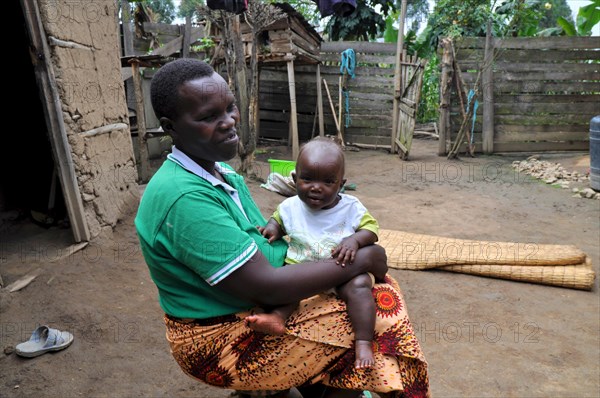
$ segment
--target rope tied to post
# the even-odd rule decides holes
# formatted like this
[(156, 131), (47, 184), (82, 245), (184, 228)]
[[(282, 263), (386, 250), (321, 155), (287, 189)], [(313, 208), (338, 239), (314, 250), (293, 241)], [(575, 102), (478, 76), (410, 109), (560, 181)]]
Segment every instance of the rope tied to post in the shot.
[[(477, 112), (478, 106), (479, 104), (477, 99), (476, 98), (473, 104), (473, 111), (472, 122), (470, 138), (470, 146), (474, 146), (474, 132), (475, 124), (477, 116)], [(468, 94), (467, 99), (467, 109), (469, 109), (471, 102), (471, 101), (475, 95), (475, 90), (471, 89)]]
[[(343, 75), (347, 75), (351, 78), (356, 77), (354, 72), (356, 64), (356, 60), (355, 53), (353, 49), (350, 48), (343, 51), (341, 55), (340, 73)], [(350, 111), (349, 92), (345, 83), (342, 89), (343, 93), (344, 101), (345, 127), (349, 127), (351, 123)]]

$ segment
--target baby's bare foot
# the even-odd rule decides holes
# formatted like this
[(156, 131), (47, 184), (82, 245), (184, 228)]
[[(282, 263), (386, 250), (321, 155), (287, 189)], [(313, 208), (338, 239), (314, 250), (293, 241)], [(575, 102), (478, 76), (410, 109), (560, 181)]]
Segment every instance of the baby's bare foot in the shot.
[(275, 335), (282, 335), (286, 333), (285, 325), (285, 321), (282, 317), (277, 314), (273, 313), (260, 313), (262, 314), (250, 315), (245, 318), (246, 325), (251, 329), (258, 332)]
[(355, 345), (355, 357), (356, 355), (355, 364), (355, 368), (359, 369), (372, 367), (375, 361), (372, 349), (372, 342), (365, 340), (356, 340)]

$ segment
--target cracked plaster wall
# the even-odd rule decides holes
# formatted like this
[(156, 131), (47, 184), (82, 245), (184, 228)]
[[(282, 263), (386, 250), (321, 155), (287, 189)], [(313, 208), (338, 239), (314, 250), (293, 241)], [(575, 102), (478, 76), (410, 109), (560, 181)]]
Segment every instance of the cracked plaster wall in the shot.
[[(39, 7), (42, 21), (51, 51), (51, 61), (61, 101), (67, 138), (71, 148), (73, 161), (84, 206), (85, 216), (92, 238), (112, 236), (112, 230), (119, 220), (136, 210), (139, 199), (136, 166), (129, 126), (124, 87), (121, 76), (118, 28), (118, 9), (114, 0), (39, 0)], [(102, 133), (91, 134), (99, 129)]]

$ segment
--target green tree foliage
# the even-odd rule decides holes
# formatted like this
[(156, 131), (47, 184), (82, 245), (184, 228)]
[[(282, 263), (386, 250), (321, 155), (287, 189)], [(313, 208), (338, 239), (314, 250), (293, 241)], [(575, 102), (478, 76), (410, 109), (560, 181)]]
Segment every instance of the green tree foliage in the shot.
[[(407, 3), (407, 11), (406, 16), (408, 25), (408, 29), (417, 32), (419, 29), (422, 22), (426, 21), (429, 14), (429, 2), (426, 0), (408, 0)], [(400, 13), (401, 2), (399, 0), (397, 6), (397, 11), (391, 14), (398, 14)], [(398, 17), (397, 15), (396, 16), (396, 21)]]
[[(600, 23), (600, 0), (593, 0), (590, 4), (580, 8), (578, 12), (576, 24), (562, 17), (558, 17), (557, 23), (558, 23), (560, 27), (554, 29), (558, 30), (556, 34), (563, 34), (571, 36), (590, 36), (594, 27)], [(551, 28), (547, 30), (553, 29)]]
[(269, 0), (269, 3), (288, 3), (298, 12), (310, 23), (313, 25), (318, 25), (321, 18), (319, 11), (315, 2), (311, 0)]
[(130, 2), (135, 9), (136, 4), (134, 3), (138, 3), (145, 8), (151, 10), (148, 13), (152, 22), (171, 24), (175, 17), (175, 6), (172, 0), (130, 0)]
[(421, 57), (428, 57), (435, 53), (440, 37), (446, 37), (475, 36), (485, 36), (487, 21), (491, 14), (491, 5), (489, 0), (467, 0), (463, 1), (447, 0), (436, 1), (434, 9), (428, 19), (427, 26), (419, 38), (418, 52)]
[(439, 101), (440, 103), (439, 92), (440, 66), (438, 57), (431, 56), (424, 70), (423, 82), (418, 110), (417, 120), (422, 123), (437, 121), (439, 113)]
[[(376, 37), (385, 30), (385, 19), (391, 11), (396, 11), (396, 4), (382, 0), (357, 0), (357, 7), (351, 15), (346, 17), (342, 17), (334, 15), (330, 18), (326, 28), (330, 40), (334, 41), (339, 40), (358, 40), (367, 41)], [(375, 11), (375, 6), (379, 6), (380, 12)]]
[(539, 24), (539, 28), (542, 29), (555, 27), (560, 16), (573, 24), (572, 11), (568, 4), (566, 0), (548, 0), (543, 2), (542, 13), (542, 18)]
[(351, 15), (347, 17), (332, 16), (327, 25), (326, 30), (330, 40), (334, 41), (343, 40), (347, 40), (351, 41), (358, 40), (367, 41), (376, 37), (378, 33), (384, 30), (385, 26), (385, 21), (382, 15), (378, 13), (372, 8), (366, 5), (365, 0), (357, 0), (357, 7)]
[(487, 22), (491, 19), (493, 33), (495, 37), (509, 36), (531, 36), (539, 31), (540, 22), (547, 11), (544, 4), (549, 1), (561, 2), (562, 0), (468, 0), (463, 1), (449, 0), (440, 0), (435, 2), (435, 7), (428, 19), (427, 26), (418, 39), (415, 48), (420, 57), (430, 59), (424, 75), (424, 82), (418, 120), (423, 121), (435, 120), (437, 112), (437, 98), (439, 90), (437, 79), (439, 73), (435, 66), (440, 63), (436, 52), (440, 37), (486, 36)]
[(188, 16), (197, 17), (197, 11), (198, 7), (203, 6), (206, 2), (203, 0), (181, 0), (177, 14), (180, 18), (185, 18)]
[[(494, 36), (534, 36), (543, 17), (542, 4), (540, 0), (503, 0), (495, 10)], [(489, 18), (494, 18), (491, 14)]]
[[(421, 22), (426, 20), (429, 12), (428, 9), (428, 0), (413, 0), (407, 2), (406, 22), (408, 27), (408, 31), (407, 35), (414, 34), (419, 30)], [(397, 22), (401, 12), (399, 4), (398, 9), (390, 12), (385, 21), (385, 29), (383, 33), (384, 41), (387, 42), (397, 42), (398, 34)]]

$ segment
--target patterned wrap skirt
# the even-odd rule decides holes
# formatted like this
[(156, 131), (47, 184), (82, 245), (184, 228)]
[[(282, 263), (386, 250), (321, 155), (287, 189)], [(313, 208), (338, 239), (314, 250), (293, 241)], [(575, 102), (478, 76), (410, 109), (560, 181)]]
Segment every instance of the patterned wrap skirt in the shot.
[(344, 302), (334, 294), (328, 293), (320, 294), (301, 301), (297, 310), (288, 318), (286, 334), (277, 336), (254, 332), (245, 325), (244, 319), (251, 311), (203, 320), (181, 321), (167, 315), (165, 319), (167, 330), (166, 337), (170, 344), (172, 354), (184, 372), (196, 379), (214, 386), (237, 390), (268, 390), (277, 391), (317, 383), (338, 388), (354, 390), (366, 390), (392, 397), (429, 397), (429, 383), (426, 361), (409, 319), (404, 299), (396, 281), (388, 275), (385, 283), (375, 284), (372, 291), (376, 306), (376, 322), (373, 343), (375, 363), (371, 369), (355, 369), (354, 335)]

